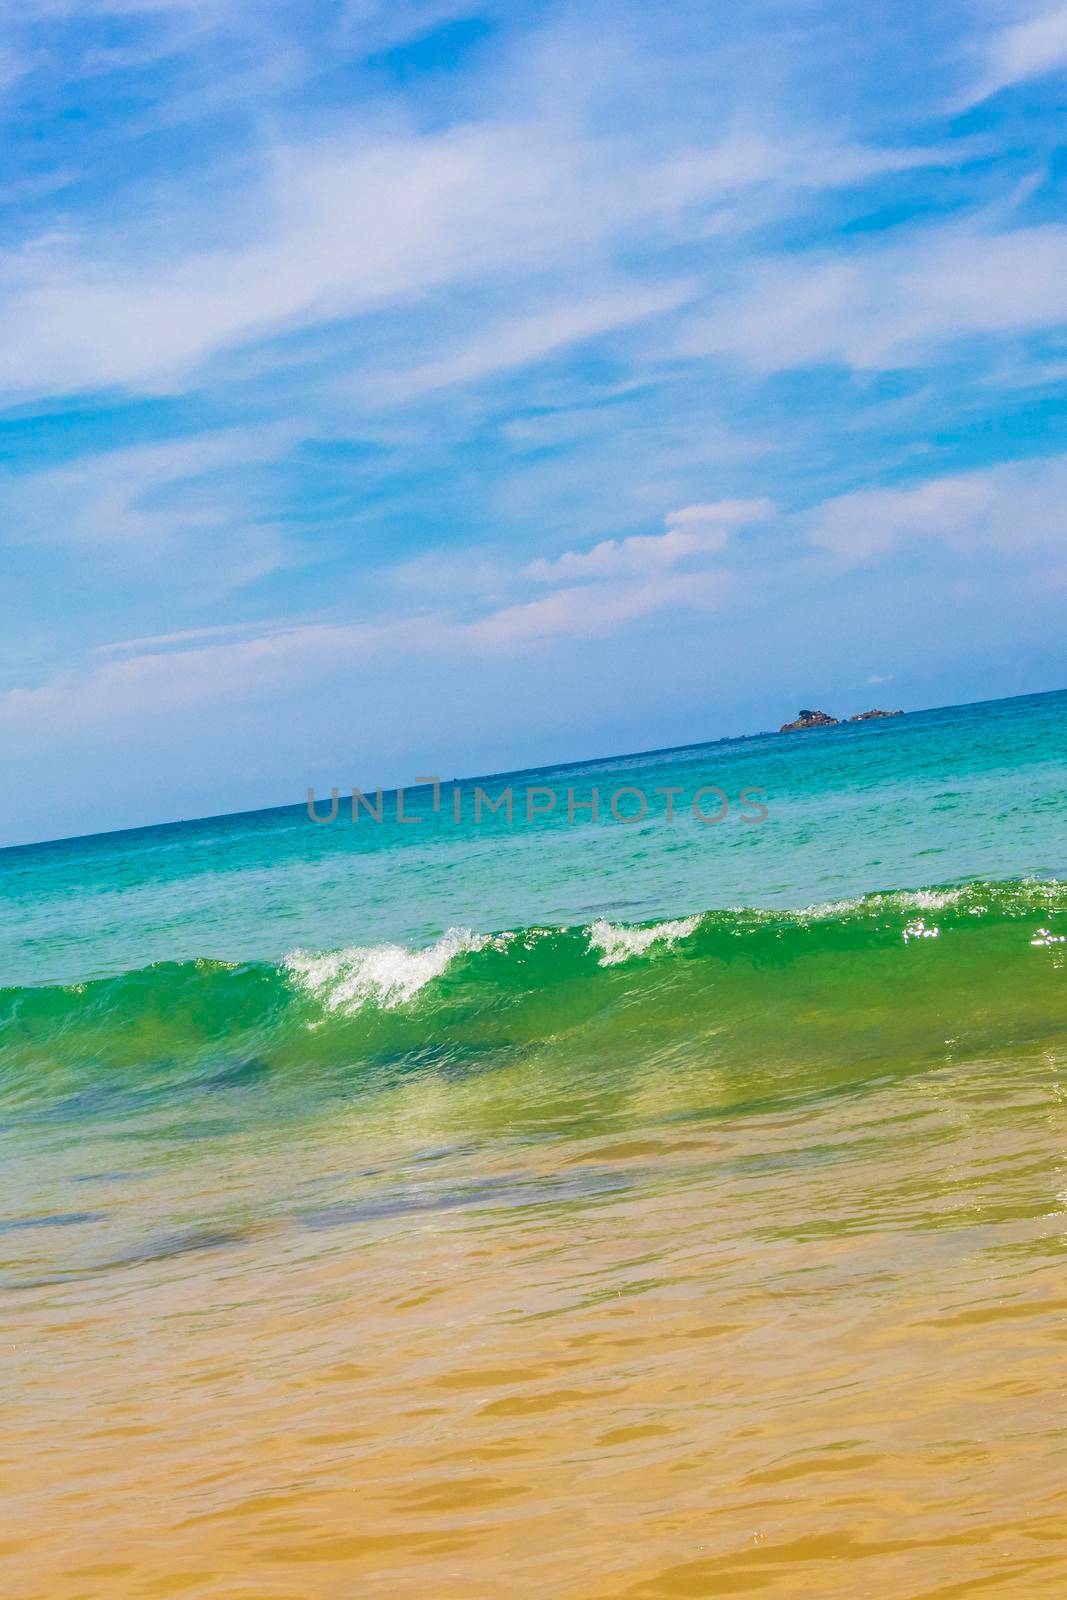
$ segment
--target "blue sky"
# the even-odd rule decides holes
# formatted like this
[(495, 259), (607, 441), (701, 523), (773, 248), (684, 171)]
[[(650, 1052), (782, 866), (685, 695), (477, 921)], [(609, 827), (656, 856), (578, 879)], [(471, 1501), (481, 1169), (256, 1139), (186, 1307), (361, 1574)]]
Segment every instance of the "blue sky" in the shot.
[(772, 3), (461, 4), (458, 0), (27, 0), (0, 19), (0, 749), (0, 843), (299, 800), (306, 788), (480, 772), (759, 730), (815, 703), (844, 715), (879, 702), (914, 707), (1064, 686), (1067, 588), (1067, 150), (1067, 5)]

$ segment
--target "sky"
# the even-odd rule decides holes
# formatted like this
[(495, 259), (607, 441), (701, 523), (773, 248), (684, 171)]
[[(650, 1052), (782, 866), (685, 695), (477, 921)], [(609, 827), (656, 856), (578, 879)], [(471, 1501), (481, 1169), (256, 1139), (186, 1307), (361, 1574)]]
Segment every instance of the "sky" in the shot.
[(318, 789), (487, 773), (777, 727), (804, 705), (844, 715), (875, 705), (910, 709), (1067, 686), (1067, 150), (1067, 4), (822, 0), (582, 0), (23, 0), (0, 16), (0, 845), (293, 802)]

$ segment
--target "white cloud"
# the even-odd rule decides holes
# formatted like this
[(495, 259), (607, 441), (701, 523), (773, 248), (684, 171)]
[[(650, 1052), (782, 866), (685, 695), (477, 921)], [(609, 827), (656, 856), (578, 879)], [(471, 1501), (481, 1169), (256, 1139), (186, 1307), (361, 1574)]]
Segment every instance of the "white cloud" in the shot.
[(306, 565), (314, 553), (277, 514), (278, 473), (267, 470), (282, 464), (299, 435), (289, 424), (263, 424), (233, 428), (90, 454), (41, 471), (0, 473), (0, 525), (8, 545), (47, 547), (62, 555), (49, 558), (54, 582), (90, 563), (94, 580), (152, 594), (154, 617), (162, 595), (191, 597), (201, 606), (293, 566)]
[(514, 574), (514, 561), (507, 559), (505, 553), (497, 549), (467, 546), (459, 549), (436, 548), (397, 563), (386, 570), (383, 576), (394, 591), (414, 601), (431, 595), (438, 604), (444, 601), (469, 603), (483, 597), (499, 597), (510, 589)]
[(9, 542), (63, 548), (69, 553), (90, 550), (111, 569), (149, 576), (153, 587), (194, 585), (202, 600), (254, 581), (306, 557), (280, 522), (260, 514), (270, 502), (249, 473), (283, 460), (298, 435), (288, 423), (226, 429), (98, 453), (38, 472), (0, 475), (0, 502), (5, 536)]
[(1043, 562), (1050, 555), (1061, 555), (1067, 540), (1067, 454), (1042, 460), (1007, 463), (988, 469), (939, 477), (910, 488), (861, 490), (829, 500), (809, 516), (810, 541), (850, 565), (872, 561), (906, 544), (937, 542), (965, 558), (998, 553), (1019, 558), (1028, 553)]
[[(108, 241), (94, 238), (38, 247), (2, 264), (9, 334), (0, 355), (0, 383), (11, 388), (41, 389), (116, 384), (167, 384), (220, 349), (290, 327), (378, 308), (452, 280), (477, 267), (482, 270), (538, 252), (537, 229), (543, 224), (548, 174), (545, 149), (496, 129), (467, 128), (433, 137), (276, 150), (268, 172), (238, 206), (246, 241), (162, 260), (148, 258), (137, 239)], [(217, 191), (212, 198), (223, 214), (230, 212), (230, 195)]]
[(691, 505), (669, 513), (665, 519), (667, 531), (663, 534), (603, 540), (586, 552), (569, 551), (554, 560), (538, 559), (526, 568), (527, 575), (541, 582), (638, 574), (669, 568), (690, 556), (720, 552), (725, 548), (733, 531), (751, 522), (764, 520), (773, 508), (767, 499), (753, 499)]
[(321, 675), (343, 661), (365, 657), (389, 641), (400, 642), (403, 631), (401, 624), (383, 627), (364, 622), (345, 625), (306, 625), (249, 639), (180, 650), (152, 650), (92, 667), (83, 672), (62, 674), (37, 687), (13, 687), (0, 694), (0, 725), (62, 731), (79, 728), (89, 723), (119, 722), (156, 715), (176, 709), (243, 698), (253, 693), (274, 693), (311, 674)]
[[(730, 577), (722, 572), (676, 574), (654, 570), (671, 562), (638, 560), (607, 572), (596, 583), (560, 588), (538, 599), (499, 604), (488, 590), (481, 598), (482, 615), (472, 619), (430, 607), (396, 617), (335, 623), (250, 623), (188, 629), (101, 645), (90, 653), (98, 659), (81, 672), (65, 672), (38, 686), (16, 686), (0, 694), (0, 725), (61, 731), (93, 724), (123, 722), (177, 709), (269, 695), (310, 682), (326, 683), (345, 662), (422, 654), (453, 657), (526, 645), (550, 637), (580, 638), (614, 633), (634, 621), (668, 609), (707, 609), (718, 605), (729, 591)], [(680, 525), (659, 539), (710, 540), (711, 530), (738, 524), (765, 502), (729, 503), (684, 509), (672, 515)], [(435, 557), (427, 566), (408, 562), (398, 569), (407, 585), (424, 582), (426, 599), (441, 600)], [(498, 586), (514, 588), (524, 575), (492, 568)]]
[(337, 624), (307, 624), (214, 642), (211, 628), (161, 636), (122, 660), (105, 660), (79, 672), (65, 672), (38, 686), (17, 686), (0, 693), (0, 725), (11, 729), (68, 731), (94, 724), (121, 724), (182, 709), (272, 695), (312, 683), (325, 684), (347, 663), (422, 653), (453, 656), (516, 647), (550, 637), (584, 637), (611, 633), (630, 622), (668, 608), (709, 608), (723, 597), (728, 581), (722, 575), (670, 576), (640, 583), (595, 585), (557, 591), (538, 600), (501, 607), (470, 623), (439, 615)]
[(698, 285), (687, 280), (654, 287), (631, 286), (589, 299), (577, 298), (506, 321), (477, 336), (460, 349), (437, 360), (374, 383), (376, 393), (389, 400), (409, 399), (426, 392), (537, 362), (575, 343), (674, 310), (696, 297)]
[(819, 362), (841, 363), (859, 369), (884, 369), (925, 363), (945, 343), (967, 337), (1026, 331), (1067, 322), (1067, 227), (1051, 224), (993, 233), (974, 226), (927, 229), (899, 241), (847, 255), (810, 254), (781, 259), (756, 269), (750, 286), (727, 301), (685, 341), (686, 353), (724, 352), (738, 356), (761, 373)]
[(626, 623), (668, 609), (705, 609), (718, 603), (726, 594), (730, 582), (726, 574), (674, 575), (621, 584), (604, 583), (560, 589), (542, 598), (505, 607), (464, 628), (460, 637), (466, 642), (496, 648), (508, 648), (539, 639), (562, 636), (585, 637), (611, 633)]
[(292, 633), (299, 624), (292, 618), (266, 623), (261, 619), (254, 621), (184, 629), (166, 633), (110, 642), (93, 646), (90, 653), (94, 655), (122, 655), (161, 651), (173, 646), (199, 644), (207, 640), (234, 640), (250, 633), (265, 637), (281, 633)]
[[(595, 138), (567, 124), (534, 118), (527, 122), (477, 120), (429, 134), (360, 128), (334, 140), (260, 147), (252, 170), (200, 173), (195, 209), (174, 198), (120, 229), (82, 223), (0, 257), (0, 310), (7, 330), (0, 351), (0, 390), (44, 394), (117, 385), (153, 390), (181, 387), (209, 358), (279, 333), (410, 305), (447, 286), (474, 286), (499, 273), (520, 284), (594, 265), (598, 280), (614, 281), (607, 263), (634, 243), (670, 245), (710, 235), (715, 207), (724, 207), (724, 225), (736, 228), (758, 220), (768, 189), (779, 195), (855, 182), (866, 176), (944, 159), (939, 149), (881, 150), (806, 141), (801, 137), (752, 138), (731, 133), (708, 147), (652, 156), (638, 144)], [(678, 305), (690, 290), (675, 279), (667, 284), (634, 286), (527, 313), (506, 333), (505, 364), (516, 365), (576, 338)], [(466, 349), (424, 362), (408, 381), (431, 386), (494, 367), (493, 349), (481, 336)], [(736, 209), (745, 194), (757, 205), (750, 218)]]
[(1067, 7), (1062, 5), (1039, 13), (1027, 20), (1013, 23), (994, 32), (986, 45), (984, 66), (977, 83), (964, 99), (963, 105), (975, 104), (1010, 86), (1036, 78), (1067, 66)]
[(294, 430), (288, 425), (228, 429), (93, 454), (44, 471), (0, 479), (5, 503), (5, 532), (9, 538), (43, 543), (120, 545), (124, 543), (143, 545), (169, 538), (178, 530), (193, 531), (224, 526), (232, 510), (222, 497), (174, 502), (175, 493), (220, 472), (277, 460), (294, 440)]
[[(668, 516), (664, 534), (606, 541), (588, 551), (510, 571), (497, 559), (485, 565), (486, 584), (473, 617), (458, 608), (471, 591), (443, 594), (434, 563), (401, 567), (414, 608), (401, 615), (341, 622), (263, 623), (186, 630), (97, 648), (96, 660), (80, 672), (65, 672), (38, 686), (15, 687), (0, 695), (0, 724), (10, 729), (67, 731), (89, 725), (118, 725), (183, 708), (245, 700), (329, 684), (349, 663), (470, 657), (535, 647), (540, 640), (612, 637), (660, 613), (714, 611), (728, 601), (744, 606), (753, 597), (724, 569), (673, 570), (687, 556), (718, 553), (730, 531), (773, 514), (769, 501), (752, 500), (686, 506)], [(833, 498), (786, 524), (805, 543), (846, 567), (870, 564), (908, 544), (934, 546), (953, 557), (958, 578), (989, 577), (994, 559), (1005, 560), (1015, 585), (1063, 584), (1067, 539), (1067, 455), (930, 479), (913, 487), (863, 490)], [(521, 596), (531, 577), (557, 586), (534, 599)], [(892, 682), (892, 674), (873, 674), (870, 685)]]

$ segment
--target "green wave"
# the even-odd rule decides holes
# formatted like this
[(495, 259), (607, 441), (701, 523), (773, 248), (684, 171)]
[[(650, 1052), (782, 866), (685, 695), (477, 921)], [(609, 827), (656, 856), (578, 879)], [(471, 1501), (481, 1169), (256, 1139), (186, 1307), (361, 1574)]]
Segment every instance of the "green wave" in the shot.
[(386, 944), (315, 953), (293, 952), (280, 964), (166, 963), (69, 987), (0, 989), (0, 1103), (6, 1120), (124, 1115), (210, 1099), (235, 1115), (293, 1110), (317, 1096), (371, 1093), (413, 1072), (468, 1075), (523, 1061), (571, 1075), (671, 1071), (714, 1074), (738, 1096), (781, 1091), (816, 1092), (938, 1062), (1058, 1046), (1067, 1020), (1067, 885), (1030, 880), (881, 894), (794, 911), (720, 910), (649, 924), (520, 929), (488, 936), (454, 930), (421, 951)]

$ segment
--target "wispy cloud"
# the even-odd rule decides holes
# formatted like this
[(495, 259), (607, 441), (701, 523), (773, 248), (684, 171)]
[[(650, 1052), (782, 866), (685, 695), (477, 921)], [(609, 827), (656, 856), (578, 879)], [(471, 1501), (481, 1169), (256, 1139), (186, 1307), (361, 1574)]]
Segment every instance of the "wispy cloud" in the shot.
[[(192, 249), (175, 235), (190, 224), (187, 205), (121, 232), (97, 225), (38, 240), (0, 261), (0, 304), (9, 332), (0, 351), (0, 389), (37, 394), (116, 386), (164, 390), (189, 383), (194, 370), (218, 353), (293, 330), (389, 310), (451, 285), (471, 286), (505, 272), (527, 280), (633, 250), (641, 228), (651, 228), (663, 247), (708, 236), (715, 205), (729, 203), (730, 227), (738, 226), (737, 195), (750, 192), (756, 208), (748, 224), (761, 220), (764, 189), (815, 191), (942, 160), (939, 149), (883, 150), (728, 135), (711, 147), (650, 158), (616, 136), (610, 140), (549, 122), (481, 120), (429, 133), (386, 134), (371, 127), (341, 138), (273, 145), (258, 152), (256, 166), (236, 178), (228, 166), (202, 175), (199, 232), (209, 232), (212, 215), (226, 240)], [(696, 284), (677, 279), (616, 289), (522, 315), (493, 346), (486, 334), (411, 371), (399, 387), (422, 389), (536, 358), (564, 343), (671, 308), (696, 293)]]
[(281, 461), (297, 439), (291, 424), (268, 424), (255, 427), (231, 428), (79, 456), (71, 462), (40, 471), (0, 474), (0, 501), (7, 544), (60, 548), (83, 559), (86, 552), (115, 572), (126, 570), (180, 587), (192, 581), (205, 597), (255, 580), (306, 556), (288, 531), (264, 513), (268, 502), (254, 474)]
[[(613, 548), (571, 559), (586, 565), (575, 574), (565, 558), (544, 572), (494, 569), (495, 584), (483, 595), (479, 615), (469, 616), (470, 590), (445, 596), (433, 565), (414, 563), (402, 569), (411, 604), (404, 613), (339, 622), (249, 622), (194, 628), (100, 645), (92, 653), (99, 659), (83, 673), (61, 672), (38, 686), (16, 686), (0, 695), (0, 722), (14, 725), (82, 726), (93, 721), (120, 723), (144, 714), (146, 709), (233, 702), (312, 680), (324, 682), (345, 662), (361, 658), (389, 659), (416, 654), (453, 658), (525, 646), (549, 639), (607, 636), (666, 610), (707, 610), (721, 604), (730, 590), (731, 576), (724, 571), (672, 573), (669, 568), (686, 557), (721, 549), (730, 530), (766, 516), (771, 508), (766, 501), (688, 507), (667, 516), (668, 531), (662, 535), (608, 542)], [(548, 595), (500, 604), (492, 589), (528, 590), (530, 578), (553, 581), (577, 575), (595, 581), (554, 588)], [(470, 560), (459, 556), (456, 569), (471, 568)]]
[(403, 629), (363, 623), (342, 625), (306, 625), (222, 643), (203, 644), (176, 650), (160, 648), (142, 650), (120, 661), (106, 661), (80, 673), (61, 673), (36, 686), (15, 686), (0, 694), (0, 725), (68, 731), (92, 724), (128, 725), (139, 718), (201, 705), (221, 705), (297, 686), (311, 675), (321, 677), (341, 663), (368, 657), (388, 639), (399, 643)]
[(671, 575), (647, 578), (640, 582), (601, 583), (557, 589), (547, 596), (504, 607), (465, 627), (458, 636), (464, 641), (494, 648), (509, 648), (533, 641), (560, 637), (583, 638), (614, 633), (627, 624), (665, 610), (704, 610), (721, 602), (729, 588), (729, 575), (720, 572), (695, 576)]
[(754, 272), (752, 284), (726, 300), (684, 342), (690, 353), (729, 353), (764, 373), (816, 363), (838, 363), (867, 371), (929, 363), (945, 345), (962, 339), (1057, 327), (1067, 321), (1067, 229), (1057, 223), (995, 231), (979, 224), (912, 229), (886, 243), (834, 252), (816, 251), (765, 262)]
[(95, 656), (156, 654), (174, 647), (201, 645), (207, 641), (234, 641), (242, 637), (251, 635), (264, 639), (284, 633), (291, 633), (300, 625), (292, 617), (268, 622), (261, 619), (240, 623), (230, 623), (207, 627), (190, 628), (172, 632), (104, 643), (93, 646), (89, 654)]
[(1067, 6), (1061, 5), (1039, 11), (1030, 18), (996, 29), (984, 43), (982, 50), (984, 61), (977, 81), (961, 100), (964, 106), (976, 104), (1007, 88), (1067, 67)]
[[(6, 478), (7, 537), (46, 543), (122, 544), (153, 545), (183, 529), (194, 531), (221, 525), (228, 509), (213, 498), (183, 500), (180, 494), (235, 468), (275, 461), (294, 440), (292, 427), (271, 424), (261, 428), (227, 429), (87, 455), (45, 471)], [(165, 491), (170, 501), (160, 503)]]
[(934, 477), (913, 487), (865, 489), (831, 499), (810, 515), (810, 541), (843, 562), (862, 565), (906, 546), (943, 545), (963, 557), (981, 559), (991, 553), (1044, 560), (1051, 554), (1060, 562), (1067, 535), (1067, 454), (1043, 460), (1011, 463), (988, 469)]
[(554, 560), (539, 559), (528, 565), (526, 574), (540, 582), (646, 574), (669, 568), (693, 556), (724, 551), (733, 531), (752, 522), (765, 520), (773, 508), (770, 501), (761, 499), (700, 504), (684, 507), (667, 514), (665, 533), (604, 540), (586, 552), (569, 551)]
[[(605, 541), (589, 550), (508, 570), (498, 562), (471, 615), (473, 592), (448, 591), (431, 567), (414, 564), (406, 579), (409, 603), (403, 612), (291, 624), (279, 619), (191, 629), (101, 646), (87, 670), (62, 672), (0, 693), (0, 723), (12, 730), (131, 726), (150, 712), (233, 705), (286, 693), (328, 694), (339, 673), (357, 663), (382, 670), (418, 659), (452, 665), (535, 652), (544, 641), (606, 640), (619, 645), (651, 621), (714, 614), (738, 620), (760, 603), (769, 581), (790, 595), (797, 580), (821, 587), (838, 571), (872, 566), (909, 547), (944, 552), (960, 580), (993, 582), (991, 562), (1009, 562), (1010, 584), (1027, 592), (1061, 588), (1067, 577), (1064, 561), (1067, 454), (1038, 461), (935, 477), (910, 487), (871, 489), (832, 497), (802, 515), (785, 515), (764, 499), (688, 506), (666, 516), (666, 532)], [(777, 580), (767, 573), (756, 586), (717, 560), (737, 529), (766, 522), (794, 542)], [(896, 672), (878, 672), (865, 679), (872, 686), (895, 681)], [(547, 594), (530, 595), (530, 583), (554, 585)], [(676, 567), (699, 557), (713, 557), (712, 565)], [(471, 563), (459, 552), (455, 567)]]
[(549, 308), (536, 310), (492, 327), (457, 350), (434, 361), (377, 382), (375, 391), (386, 401), (404, 400), (438, 389), (533, 364), (562, 349), (604, 333), (627, 327), (676, 309), (695, 298), (699, 288), (692, 280), (651, 287), (636, 285), (605, 293), (591, 299), (571, 298)]

